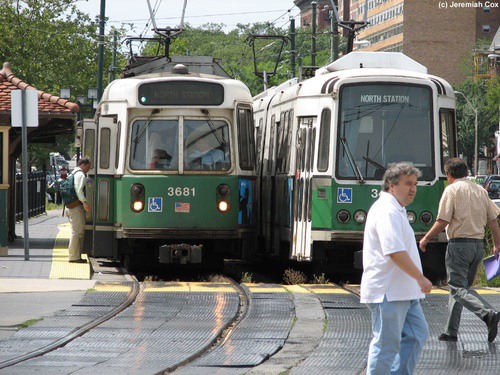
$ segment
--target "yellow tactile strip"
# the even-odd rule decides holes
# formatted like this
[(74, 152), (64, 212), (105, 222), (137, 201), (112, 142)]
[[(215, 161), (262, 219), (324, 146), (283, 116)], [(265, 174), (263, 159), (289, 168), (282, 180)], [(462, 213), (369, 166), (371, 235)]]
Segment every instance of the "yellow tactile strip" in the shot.
[(287, 293), (288, 291), (283, 287), (277, 287), (276, 284), (264, 284), (248, 283), (243, 284), (246, 285), (251, 293), (255, 294), (260, 293)]
[[(51, 269), (49, 278), (54, 279), (85, 279), (89, 280), (91, 277), (91, 270), (90, 263), (68, 263), (68, 246), (71, 230), (70, 223), (58, 225), (59, 232), (56, 238), (53, 250)], [(84, 254), (82, 254), (82, 258), (88, 260), (88, 257)]]
[(229, 283), (221, 283), (199, 282), (183, 282), (161, 283), (149, 283), (144, 283), (143, 293), (154, 292), (204, 292), (211, 293), (215, 292), (222, 293), (238, 293)]

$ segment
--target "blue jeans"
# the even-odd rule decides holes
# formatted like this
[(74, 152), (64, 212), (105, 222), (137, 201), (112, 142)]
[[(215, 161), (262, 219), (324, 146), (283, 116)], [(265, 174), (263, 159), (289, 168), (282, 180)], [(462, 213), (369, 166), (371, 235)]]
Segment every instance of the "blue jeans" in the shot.
[(395, 301), (389, 302), (384, 296), (384, 302), (368, 304), (372, 315), (372, 324), (373, 338), (370, 344), (366, 375), (408, 374), (412, 374), (419, 358), (422, 348), (429, 336), (429, 330), (419, 300)]

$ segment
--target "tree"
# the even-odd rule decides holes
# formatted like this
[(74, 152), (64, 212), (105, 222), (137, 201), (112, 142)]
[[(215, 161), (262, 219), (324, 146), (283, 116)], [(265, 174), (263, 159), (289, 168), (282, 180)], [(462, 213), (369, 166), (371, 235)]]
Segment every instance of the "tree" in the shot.
[[(76, 8), (74, 0), (4, 0), (1, 5), (0, 22), (0, 59), (11, 63), (12, 70), (16, 76), (41, 90), (58, 95), (61, 88), (71, 88), (72, 100), (76, 102), (76, 95), (87, 93), (88, 87), (95, 87), (97, 83), (98, 22)], [(67, 145), (72, 142), (72, 136), (66, 136), (60, 143), (60, 148), (50, 150), (64, 153), (68, 151)], [(106, 42), (105, 66), (109, 66), (111, 62), (111, 44)], [(36, 150), (39, 145), (30, 145), (30, 154), (34, 155), (39, 154)], [(36, 160), (36, 164), (41, 167), (40, 160)]]
[[(493, 136), (498, 127), (498, 114), (493, 111), (495, 95), (499, 95), (500, 91), (496, 92), (495, 87), (499, 86), (484, 80), (478, 80), (468, 79), (456, 86), (456, 90), (463, 93), (466, 96), (473, 108), (477, 109), (478, 115), (478, 147), (486, 146), (488, 150), (492, 147), (494, 140)], [(457, 113), (457, 133), (459, 153), (464, 154), (472, 167), (471, 161), (474, 159), (474, 142), (475, 138), (474, 117), (474, 111), (460, 94), (457, 97), (456, 107)], [(496, 103), (496, 109), (498, 112), (498, 97)]]

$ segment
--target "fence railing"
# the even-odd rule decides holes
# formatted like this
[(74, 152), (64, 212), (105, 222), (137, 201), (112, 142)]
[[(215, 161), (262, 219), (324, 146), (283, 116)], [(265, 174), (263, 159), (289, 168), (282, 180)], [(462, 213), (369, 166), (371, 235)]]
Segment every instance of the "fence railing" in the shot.
[[(36, 217), (46, 212), (46, 175), (44, 171), (28, 172), (28, 218)], [(23, 181), (21, 172), (16, 174), (15, 191), (15, 215), (16, 221), (23, 221)]]

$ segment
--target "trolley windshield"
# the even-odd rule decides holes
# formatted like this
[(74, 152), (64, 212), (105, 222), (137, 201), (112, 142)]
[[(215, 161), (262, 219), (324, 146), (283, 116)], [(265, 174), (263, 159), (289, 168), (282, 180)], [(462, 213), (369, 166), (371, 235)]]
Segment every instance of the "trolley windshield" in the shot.
[[(164, 120), (135, 120), (132, 125), (132, 139), (130, 151), (130, 168), (136, 170), (164, 170), (177, 171), (182, 164), (185, 171), (226, 171), (230, 169), (231, 163), (230, 157), (229, 130), (228, 124), (224, 121), (218, 120), (212, 120), (190, 119), (184, 118), (182, 122), (183, 136), (179, 141), (180, 119)], [(179, 160), (179, 155), (182, 155), (183, 160)], [(182, 149), (179, 153), (179, 143)]]
[(433, 156), (432, 117), (432, 90), (426, 86), (394, 84), (356, 84), (342, 86), (340, 93), (338, 140), (337, 148), (338, 162), (336, 169), (337, 177), (341, 179), (350, 179), (381, 180), (386, 167), (391, 163), (400, 162), (408, 162), (419, 168), (422, 172), (422, 180), (433, 180), (435, 176)]

